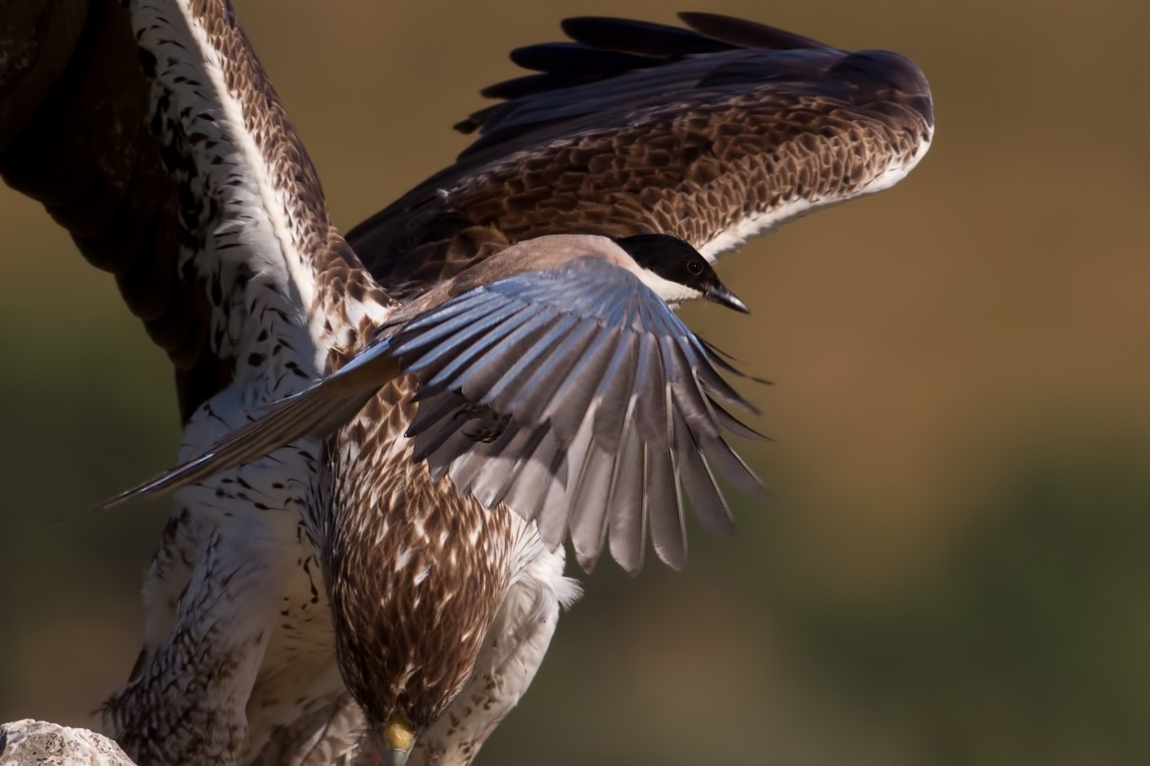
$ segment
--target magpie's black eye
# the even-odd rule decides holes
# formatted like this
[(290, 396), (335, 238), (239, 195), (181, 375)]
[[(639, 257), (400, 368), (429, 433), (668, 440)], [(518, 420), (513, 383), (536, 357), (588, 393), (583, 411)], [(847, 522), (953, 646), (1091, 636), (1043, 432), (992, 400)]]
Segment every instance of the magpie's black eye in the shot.
[(703, 271), (703, 265), (701, 261), (697, 260), (692, 260), (688, 262), (688, 269), (692, 275), (700, 275)]

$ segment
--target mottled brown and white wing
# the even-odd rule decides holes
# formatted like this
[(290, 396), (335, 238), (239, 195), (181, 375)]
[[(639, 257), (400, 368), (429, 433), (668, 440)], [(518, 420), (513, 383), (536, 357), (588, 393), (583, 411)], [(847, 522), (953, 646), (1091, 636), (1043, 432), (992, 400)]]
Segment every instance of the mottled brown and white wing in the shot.
[(348, 240), (378, 280), (397, 295), (414, 295), (513, 242), (552, 233), (598, 234), (615, 237), (664, 232), (686, 240), (712, 260), (777, 225), (818, 208), (888, 188), (903, 178), (927, 152), (933, 133), (933, 108), (928, 82), (913, 62), (898, 54), (884, 51), (847, 51), (751, 21), (703, 13), (683, 13), (688, 29), (623, 19), (573, 18), (562, 23), (572, 42), (531, 45), (512, 52), (514, 62), (537, 73), (494, 85), (482, 92), (502, 102), (476, 113), (455, 127), (480, 136), (456, 161), (348, 233)]
[[(200, 451), (221, 434), (248, 421), (250, 411), (303, 388), (328, 367), (329, 355), (348, 350), (360, 333), (386, 316), (392, 305), (331, 224), (314, 169), (226, 0), (65, 1), (7, 4), (0, 8), (0, 89), (0, 173), (10, 186), (42, 202), (92, 264), (113, 273), (126, 303), (174, 364), (187, 451)], [(241, 758), (249, 730), (254, 748), (291, 720), (334, 699), (343, 689), (330, 657), (330, 622), (310, 544), (299, 528), (312, 507), (319, 446), (313, 441), (183, 493), (145, 586), (146, 642), (131, 681), (107, 703), (104, 722), (131, 754), (148, 762), (232, 763)], [(329, 649), (317, 660), (308, 651), (317, 642)]]

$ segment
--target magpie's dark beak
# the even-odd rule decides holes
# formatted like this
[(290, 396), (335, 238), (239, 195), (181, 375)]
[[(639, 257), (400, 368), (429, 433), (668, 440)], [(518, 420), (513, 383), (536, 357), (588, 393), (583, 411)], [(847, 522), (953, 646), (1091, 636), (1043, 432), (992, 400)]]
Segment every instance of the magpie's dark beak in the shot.
[(749, 314), (750, 310), (743, 301), (733, 294), (730, 290), (720, 283), (717, 283), (708, 289), (705, 296), (706, 299), (734, 310), (744, 313)]

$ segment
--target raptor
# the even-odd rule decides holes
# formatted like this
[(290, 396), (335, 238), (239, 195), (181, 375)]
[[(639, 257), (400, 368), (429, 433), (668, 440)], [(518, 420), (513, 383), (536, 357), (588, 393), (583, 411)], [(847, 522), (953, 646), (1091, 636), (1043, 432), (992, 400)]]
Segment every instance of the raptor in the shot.
[[(96, 0), (10, 5), (0, 16), (11, 40), (34, 39), (31, 55), (7, 58), (0, 114), (0, 172), (9, 185), (43, 202), (93, 264), (114, 273), (127, 304), (174, 363), (185, 432), (182, 459), (193, 458), (267, 409), (348, 364), (401, 308), (509, 248), (549, 235), (590, 235), (618, 241), (635, 235), (672, 234), (712, 261), (747, 240), (807, 211), (891, 187), (922, 159), (934, 134), (931, 95), (923, 75), (905, 57), (882, 51), (849, 52), (753, 22), (706, 14), (681, 14), (689, 29), (618, 19), (571, 18), (562, 25), (572, 42), (527, 46), (511, 57), (533, 73), (486, 89), (497, 102), (456, 126), (480, 135), (459, 160), (342, 237), (331, 224), (317, 175), (226, 0)], [(538, 525), (498, 503), (489, 508), (412, 456), (416, 440), (405, 436), (420, 410), (407, 377), (380, 386), (346, 426), (327, 439), (310, 438), (182, 490), (145, 584), (146, 639), (130, 680), (104, 707), (104, 724), (140, 763), (332, 762), (355, 753), (363, 726), (359, 707), (347, 692), (338, 655), (362, 650), (338, 642), (328, 598), (334, 595), (313, 532), (320, 527), (396, 572), (430, 573), (453, 556), (464, 590), (449, 619), (477, 627), (451, 648), (429, 646), (424, 624), (394, 624), (389, 641), (420, 647), (412, 660), (383, 665), (396, 696), (418, 689), (436, 697), (432, 719), (414, 722), (402, 711), (380, 723), (387, 750), (410, 752), (410, 763), (467, 763), (529, 685), (550, 641), (560, 610), (579, 590), (563, 573), (564, 549), (543, 544)], [(646, 526), (630, 544), (610, 549), (632, 571), (642, 565)], [(518, 577), (496, 576), (479, 563), (515, 553)], [(680, 567), (685, 550), (665, 542), (655, 552)], [(334, 508), (354, 509), (365, 524), (336, 523)], [(418, 591), (411, 591), (407, 610), (383, 613), (418, 615)], [(582, 564), (593, 564), (595, 550), (577, 548)]]

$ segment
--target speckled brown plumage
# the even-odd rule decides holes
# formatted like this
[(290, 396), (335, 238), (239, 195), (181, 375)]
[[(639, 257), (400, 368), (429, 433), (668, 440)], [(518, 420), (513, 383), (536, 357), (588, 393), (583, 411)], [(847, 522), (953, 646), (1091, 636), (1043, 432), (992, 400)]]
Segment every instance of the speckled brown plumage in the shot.
[[(314, 171), (226, 2), (96, 2), (55, 3), (32, 26), (56, 37), (31, 41), (57, 59), (41, 59), (31, 73), (61, 71), (49, 89), (29, 79), (9, 84), (34, 102), (22, 111), (4, 111), (0, 169), (8, 183), (44, 203), (92, 263), (114, 273), (127, 304), (174, 361), (189, 445), (243, 421), (243, 413), (311, 381), (332, 355), (347, 351), (392, 305), (331, 225)], [(343, 692), (332, 658), (331, 628), (321, 574), (309, 537), (296, 531), (312, 477), (318, 473), (319, 445), (310, 445), (283, 462), (284, 481), (248, 471), (223, 479), (212, 493), (182, 504), (173, 517), (144, 589), (148, 615), (144, 648), (130, 681), (103, 709), (103, 722), (142, 763), (234, 763), (253, 740), (258, 751), (272, 728), (312, 711)], [(81, 27), (72, 47), (49, 44), (78, 19)], [(217, 54), (207, 63), (197, 58), (204, 45)], [(290, 663), (294, 678), (281, 672)]]
[(474, 498), (461, 498), (448, 478), (432, 483), (426, 464), (410, 460), (411, 442), (400, 438), (414, 415), (409, 379), (386, 386), (336, 438), (339, 451), (333, 458), (332, 515), (326, 567), (344, 679), (372, 722), (380, 725), (400, 710), (421, 730), (433, 722), (463, 684), (507, 587), (516, 542), (507, 508), (488, 513)]
[[(232, 381), (235, 361), (213, 336), (212, 315), (231, 292), (219, 274), (209, 275), (177, 265), (180, 246), (194, 248), (202, 246), (202, 225), (213, 218), (204, 196), (181, 196), (175, 166), (185, 173), (196, 174), (195, 165), (182, 158), (188, 153), (165, 148), (151, 137), (160, 127), (149, 98), (155, 56), (134, 45), (128, 9), (116, 0), (93, 0), (85, 16), (74, 4), (61, 3), (45, 11), (39, 24), (64, 41), (48, 49), (57, 55), (41, 66), (49, 71), (63, 70), (51, 88), (24, 86), (37, 109), (24, 108), (0, 122), (13, 138), (0, 147), (0, 171), (6, 183), (42, 203), (59, 223), (68, 229), (84, 256), (97, 267), (113, 273), (127, 306), (142, 319), (149, 336), (170, 355), (176, 369), (182, 419), (185, 423), (197, 407)], [(340, 316), (344, 311), (344, 296), (351, 295), (386, 306), (391, 302), (367, 275), (328, 218), (319, 180), (230, 8), (207, 0), (190, 4), (219, 50), (228, 87), (255, 107), (245, 112), (246, 126), (274, 170), (274, 183), (295, 201), (288, 215), (322, 289), (318, 305)], [(206, 140), (205, 136), (175, 123), (171, 144)], [(65, 44), (74, 28), (82, 30), (71, 49)]]
[[(650, 45), (640, 32), (602, 20), (568, 20), (564, 27), (577, 38), (601, 39), (603, 29), (614, 32), (608, 49), (584, 46), (589, 57), (631, 49), (636, 60), (626, 69), (517, 87), (494, 86), (487, 92), (526, 93), (474, 116), (460, 125), (485, 132), (478, 149), (467, 149), (456, 165), (441, 171), (347, 235), (372, 274), (397, 295), (415, 294), (512, 242), (551, 233), (588, 233), (619, 236), (660, 231), (681, 237), (712, 257), (804, 210), (884, 188), (884, 175), (914, 166), (933, 133), (933, 111), (927, 81), (907, 58), (881, 51), (851, 53), (750, 22), (701, 14), (683, 14), (688, 22), (725, 41), (681, 30), (662, 47)], [(549, 51), (525, 57), (526, 48), (516, 52), (534, 68), (571, 66), (564, 58), (553, 62)], [(763, 225), (736, 237), (730, 232), (759, 216)], [(670, 28), (634, 22), (617, 23), (652, 28), (653, 37)], [(588, 21), (598, 22), (597, 35), (587, 35)], [(710, 55), (689, 57), (710, 46)]]
[[(331, 357), (347, 353), (394, 305), (361, 266), (330, 222), (316, 174), (227, 3), (138, 0), (131, 8), (141, 70), (150, 84), (148, 124), (168, 175), (177, 182), (174, 269), (203, 309), (196, 324), (207, 337), (198, 366), (231, 371), (207, 375), (205, 386), (183, 389), (190, 445), (215, 429), (237, 427), (252, 409), (298, 390), (325, 369)], [(203, 536), (221, 541), (218, 568), (199, 553), (191, 569), (170, 567), (158, 558), (152, 577), (179, 587), (178, 573), (187, 578), (170, 634), (145, 651), (145, 668), (106, 704), (102, 717), (109, 730), (152, 763), (238, 762), (245, 750), (259, 750), (271, 727), (311, 713), (343, 691), (331, 662), (331, 628), (323, 616), (321, 567), (310, 567), (312, 543), (323, 549), (316, 522), (323, 519), (321, 445), (310, 444), (196, 490), (186, 502), (207, 520), (187, 544), (201, 549)], [(200, 740), (164, 735), (175, 723), (200, 735)], [(204, 684), (190, 693), (172, 678)], [(202, 626), (228, 626), (204, 635)]]
[[(301, 265), (317, 284), (309, 320), (325, 325), (323, 334), (336, 333), (330, 344), (337, 352), (358, 346), (359, 338), (371, 325), (360, 325), (361, 315), (351, 307), (366, 303), (381, 307), (394, 307), (395, 303), (389, 295), (378, 287), (332, 224), (327, 212), (322, 187), (310, 158), (305, 151), (230, 4), (219, 0), (189, 0), (188, 11), (201, 25), (210, 47), (218, 52), (225, 87), (243, 106), (244, 127), (270, 168), (272, 186), (283, 195), (285, 213), (294, 235), (294, 243), (301, 256)], [(194, 142), (195, 133), (185, 139)]]

